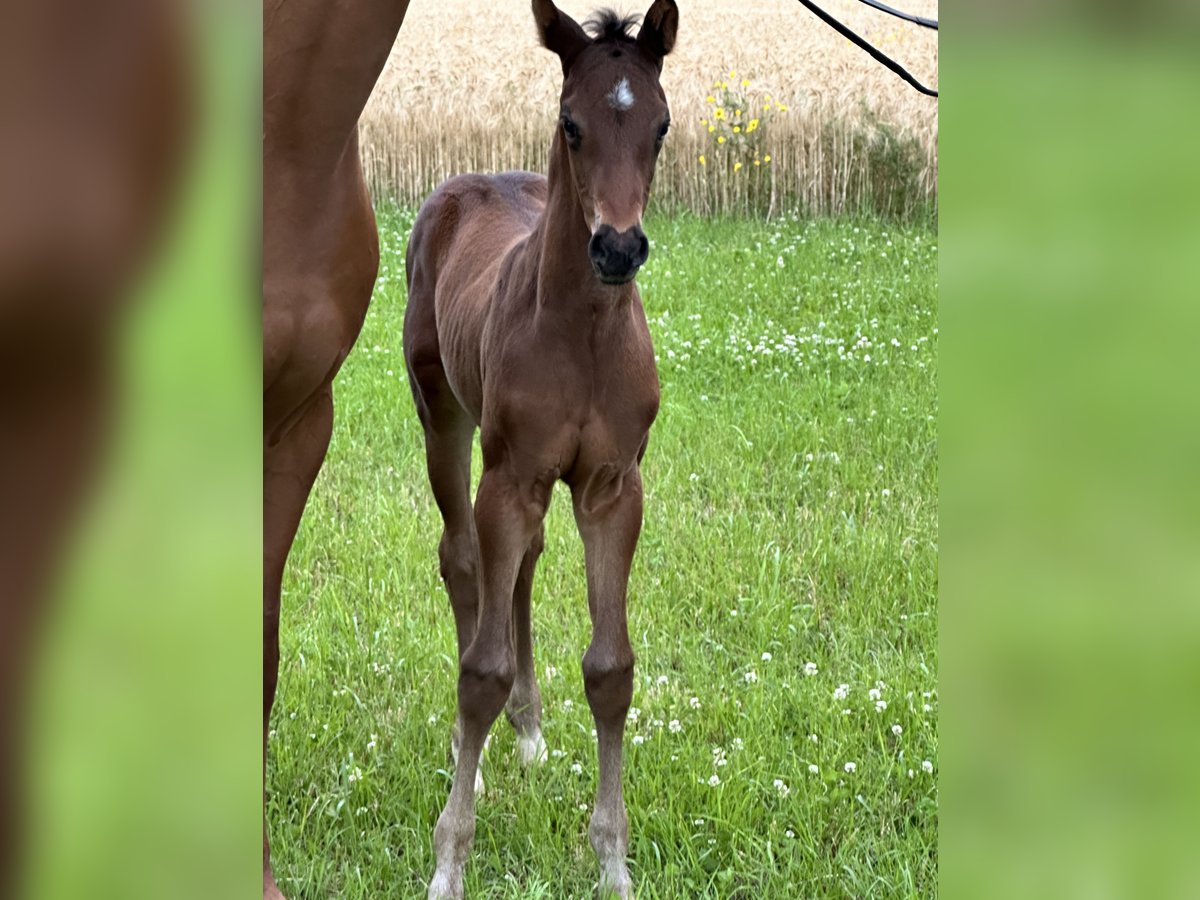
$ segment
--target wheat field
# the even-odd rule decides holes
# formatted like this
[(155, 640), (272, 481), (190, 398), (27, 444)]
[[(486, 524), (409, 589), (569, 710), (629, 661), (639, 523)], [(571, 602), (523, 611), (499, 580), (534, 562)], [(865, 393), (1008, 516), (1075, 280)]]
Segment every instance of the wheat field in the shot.
[[(760, 0), (752, 5), (686, 0), (680, 3), (680, 36), (661, 78), (672, 110), (672, 130), (659, 163), (653, 200), (661, 209), (689, 209), (700, 214), (767, 214), (793, 208), (815, 215), (843, 215), (867, 211), (906, 219), (937, 209), (937, 100), (919, 94), (792, 0)], [(463, 171), (545, 170), (562, 74), (556, 58), (539, 46), (527, 1), (483, 4), (462, 0), (413, 0), (399, 37), (360, 123), (361, 149), (368, 182), (376, 197), (417, 204), (443, 179)], [(830, 0), (823, 8), (905, 66), (922, 84), (937, 87), (937, 33), (901, 21), (848, 0)], [(902, 0), (904, 10), (936, 19), (937, 0)], [(598, 4), (564, 0), (559, 7), (582, 21)], [(757, 118), (753, 136), (731, 128)], [(612, 3), (620, 11), (646, 12), (642, 5)], [(724, 121), (713, 117), (720, 105), (727, 114)]]

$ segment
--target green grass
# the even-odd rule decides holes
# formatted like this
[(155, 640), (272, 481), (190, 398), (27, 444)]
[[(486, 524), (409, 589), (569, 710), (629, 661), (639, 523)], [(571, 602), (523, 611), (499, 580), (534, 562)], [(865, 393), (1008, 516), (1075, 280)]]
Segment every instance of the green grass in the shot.
[[(625, 739), (631, 868), (639, 898), (930, 897), (937, 893), (937, 545), (937, 233), (870, 222), (718, 221), (659, 216), (646, 224), (655, 245), (640, 283), (659, 359), (663, 401), (644, 464), (646, 519), (630, 586), (630, 632), (637, 658), (633, 720)], [(331, 450), (298, 536), (285, 585), (281, 675), (267, 777), (276, 874), (290, 897), (421, 897), (433, 868), (431, 833), (449, 787), (448, 739), (455, 694), (454, 627), (436, 563), (441, 525), (425, 478), (421, 435), (404, 374), (400, 337), (404, 304), (403, 250), (413, 213), (386, 209), (379, 215), (383, 257), (376, 296), (358, 344), (336, 381), (337, 421)], [(483, 767), (490, 793), (478, 803), (478, 829), (466, 883), (469, 897), (590, 897), (597, 873), (586, 833), (596, 780), (594, 739), (578, 664), (589, 639), (581, 545), (561, 485), (547, 521), (547, 545), (534, 586), (535, 655), (545, 704), (544, 730), (552, 755), (543, 768), (524, 774), (513, 756), (513, 733), (501, 716)]]

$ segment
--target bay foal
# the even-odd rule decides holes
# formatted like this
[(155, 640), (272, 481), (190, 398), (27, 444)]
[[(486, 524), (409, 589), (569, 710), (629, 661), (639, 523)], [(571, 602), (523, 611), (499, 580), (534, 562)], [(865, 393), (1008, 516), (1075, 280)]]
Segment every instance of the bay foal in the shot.
[[(454, 784), (434, 832), (437, 867), (429, 889), (430, 898), (461, 898), (465, 863), (475, 832), (474, 800), (478, 765), (488, 730), (504, 707), (518, 732), (520, 753), (527, 762), (541, 755), (540, 700), (533, 669), (529, 608), (533, 571), (543, 545), (542, 525), (556, 480), (568, 484), (585, 553), (592, 640), (582, 660), (585, 689), (598, 734), (599, 788), (588, 835), (599, 858), (601, 889), (628, 898), (632, 887), (625, 861), (628, 826), (621, 785), (622, 737), (632, 693), (634, 660), (626, 622), (626, 586), (643, 516), (639, 466), (660, 399), (650, 335), (634, 278), (650, 247), (640, 224), (670, 114), (658, 75), (676, 36), (678, 13), (674, 0), (654, 0), (635, 39), (627, 34), (632, 22), (605, 11), (589, 22), (590, 33), (547, 0), (533, 0), (533, 11), (542, 43), (562, 61), (563, 83), (547, 178), (525, 173), (459, 176), (441, 185), (421, 209), (408, 246), (404, 349), (415, 403), (424, 428), (430, 482), (445, 524), (438, 555), (456, 621), (460, 665)], [(483, 471), (473, 510), (469, 493), (471, 444), (476, 426), (481, 430)]]

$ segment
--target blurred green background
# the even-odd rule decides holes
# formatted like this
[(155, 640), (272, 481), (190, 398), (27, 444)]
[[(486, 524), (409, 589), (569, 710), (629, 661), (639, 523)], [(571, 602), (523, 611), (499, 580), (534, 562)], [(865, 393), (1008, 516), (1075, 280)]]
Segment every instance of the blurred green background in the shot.
[(940, 651), (942, 662), (942, 887), (948, 897), (1200, 897), (1196, 693), (1200, 683), (1196, 476), (1200, 434), (1196, 412), (1196, 338), (1200, 317), (1200, 178), (1195, 161), (1200, 68), (1192, 30), (1176, 8), (1078, 5), (1076, 21), (1044, 27), (1041, 10), (1025, 12), (1025, 31), (988, 21), (988, 39), (970, 39), (950, 26), (942, 60), (947, 155), (941, 165), (941, 494)]

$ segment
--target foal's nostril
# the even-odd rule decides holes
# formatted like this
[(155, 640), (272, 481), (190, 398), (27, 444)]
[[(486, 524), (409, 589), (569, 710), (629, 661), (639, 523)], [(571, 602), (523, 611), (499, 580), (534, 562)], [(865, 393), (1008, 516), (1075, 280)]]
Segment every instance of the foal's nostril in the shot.
[(646, 236), (639, 226), (634, 229), (637, 240), (637, 250), (634, 265), (638, 267), (645, 263), (648, 258), (649, 250), (649, 242)]
[(601, 225), (589, 241), (588, 250), (594, 269), (603, 281), (611, 283), (623, 283), (631, 280), (648, 257), (649, 243), (639, 225), (620, 233), (608, 225)]

